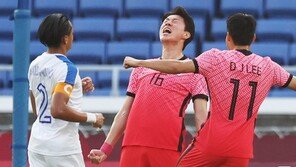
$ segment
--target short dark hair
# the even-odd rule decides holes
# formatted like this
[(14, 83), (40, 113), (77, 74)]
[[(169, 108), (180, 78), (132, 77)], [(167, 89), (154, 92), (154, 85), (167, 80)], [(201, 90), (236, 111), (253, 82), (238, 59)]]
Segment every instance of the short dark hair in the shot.
[(194, 22), (192, 18), (183, 7), (177, 6), (179, 7), (174, 8), (173, 10), (169, 12), (164, 14), (162, 18), (162, 23), (168, 16), (173, 15), (177, 15), (181, 16), (184, 20), (185, 24), (185, 31), (188, 31), (190, 34), (191, 35), (190, 38), (186, 39), (183, 46), (183, 51), (189, 42), (190, 43), (193, 39), (195, 34), (195, 27)]
[(239, 45), (240, 46), (245, 45), (249, 45), (252, 43), (256, 28), (256, 22), (255, 18), (251, 15), (242, 13), (238, 13), (231, 15), (227, 20), (227, 30), (230, 35), (232, 38), (235, 45)]
[(38, 37), (41, 43), (48, 47), (59, 47), (61, 43), (62, 37), (66, 35), (70, 35), (70, 34), (72, 30), (72, 25), (69, 19), (64, 15), (60, 13), (53, 13), (55, 14), (51, 14), (44, 18), (39, 27), (38, 32)]

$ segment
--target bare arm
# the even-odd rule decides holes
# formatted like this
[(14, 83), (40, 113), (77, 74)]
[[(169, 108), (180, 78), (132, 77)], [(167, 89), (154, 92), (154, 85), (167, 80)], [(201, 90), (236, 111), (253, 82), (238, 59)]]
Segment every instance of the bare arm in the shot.
[(208, 112), (207, 109), (207, 101), (204, 99), (195, 99), (194, 102), (195, 119), (196, 126), (196, 130), (199, 131), (201, 127), (201, 126), (207, 119)]
[(127, 121), (131, 107), (133, 103), (134, 99), (133, 97), (127, 96), (127, 97), (122, 108), (121, 109), (116, 115), (112, 124), (110, 131), (107, 136), (106, 140), (104, 141), (106, 142), (113, 146), (114, 146), (121, 136), (122, 136), (126, 126)]
[(31, 90), (30, 93), (30, 97), (31, 103), (33, 114), (37, 117), (36, 107), (35, 98)]
[[(125, 129), (130, 110), (133, 103), (134, 99), (133, 97), (127, 96), (127, 97), (122, 108), (121, 109), (116, 115), (112, 124), (111, 128), (103, 145), (106, 143), (109, 143), (106, 145), (111, 145), (112, 148), (108, 151), (111, 153), (112, 149), (119, 139), (123, 134)], [(108, 153), (103, 151), (103, 146), (99, 149), (101, 150), (96, 149), (92, 149), (89, 154), (88, 157), (91, 161), (92, 163), (99, 164), (104, 161), (107, 157)]]
[(54, 118), (61, 119), (66, 121), (75, 122), (86, 122), (87, 118), (87, 117), (86, 113), (78, 112), (73, 109), (67, 105), (69, 98), (68, 96), (62, 93), (56, 92), (55, 92), (52, 97), (51, 114)]
[(289, 89), (296, 91), (296, 77), (295, 79), (294, 75), (288, 86)]
[(136, 67), (144, 67), (149, 68), (165, 73), (175, 74), (182, 73), (186, 73), (195, 72), (195, 66), (192, 60), (141, 60), (135, 59), (131, 57), (126, 57), (124, 60), (124, 64), (123, 64), (125, 68)]

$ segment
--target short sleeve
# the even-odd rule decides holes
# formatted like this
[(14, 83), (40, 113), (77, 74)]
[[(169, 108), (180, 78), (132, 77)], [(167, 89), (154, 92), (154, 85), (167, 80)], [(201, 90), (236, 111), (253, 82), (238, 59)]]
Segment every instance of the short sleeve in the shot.
[(273, 83), (274, 87), (275, 86), (287, 87), (292, 79), (293, 75), (287, 72), (286, 70), (276, 63), (272, 61), (272, 65), (274, 70)]
[(196, 64), (195, 62), (195, 67), (199, 69), (194, 70), (202, 75), (206, 75), (212, 71), (215, 63), (216, 58), (215, 60), (216, 55), (219, 50), (217, 49), (212, 49), (210, 50), (205, 52), (195, 58)]
[(59, 56), (55, 56), (62, 61), (64, 62), (62, 63), (61, 63), (59, 67), (56, 68), (57, 78), (57, 82), (64, 82), (69, 84), (73, 86), (74, 86), (76, 78), (76, 77), (78, 74), (78, 70), (76, 66), (67, 58), (64, 56), (57, 55)]
[(64, 82), (73, 86), (74, 86), (76, 77), (78, 73), (78, 70), (74, 64), (68, 63), (63, 63), (59, 69), (58, 67), (59, 72), (57, 72), (57, 82)]
[(138, 82), (139, 74), (141, 73), (142, 69), (141, 67), (137, 67), (139, 68), (134, 68), (131, 73), (129, 80), (129, 82), (126, 95), (133, 97), (135, 97), (136, 94), (138, 90)]
[(208, 100), (209, 93), (208, 91), (207, 84), (205, 79), (202, 75), (196, 74), (195, 74), (191, 84), (192, 86), (192, 99), (193, 101), (198, 98)]

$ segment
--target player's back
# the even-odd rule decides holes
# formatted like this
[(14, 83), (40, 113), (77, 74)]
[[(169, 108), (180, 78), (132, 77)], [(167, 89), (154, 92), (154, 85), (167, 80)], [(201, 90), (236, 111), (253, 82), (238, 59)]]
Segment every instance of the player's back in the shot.
[(206, 77), (208, 84), (211, 98), (210, 115), (209, 119), (200, 133), (199, 144), (205, 149), (215, 154), (226, 156), (233, 156), (249, 158), (252, 157), (252, 149), (253, 133), (258, 110), (263, 101), (267, 95), (270, 89), (274, 85), (284, 85), (288, 79), (289, 75), (281, 70), (279, 65), (275, 63), (268, 57), (262, 57), (246, 50), (227, 50), (221, 51), (216, 49), (212, 49), (197, 58), (200, 72), (202, 74)]
[(70, 122), (53, 118), (50, 110), (52, 103), (51, 103), (53, 91), (58, 82), (66, 82), (73, 85), (74, 88), (67, 105), (80, 111), (81, 105), (81, 99), (82, 95), (80, 78), (76, 67), (64, 56), (59, 54), (52, 54), (44, 53), (39, 56), (31, 63), (28, 74), (30, 88), (35, 98), (37, 114), (37, 118), (32, 127), (32, 128), (29, 146), (29, 150), (38, 153), (48, 155), (63, 155), (71, 153), (79, 153), (81, 150), (78, 135), (78, 123)]

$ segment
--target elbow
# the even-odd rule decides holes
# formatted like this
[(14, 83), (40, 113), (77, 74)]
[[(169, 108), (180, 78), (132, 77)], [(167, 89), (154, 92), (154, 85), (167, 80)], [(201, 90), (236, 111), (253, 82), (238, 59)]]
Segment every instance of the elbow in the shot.
[(53, 107), (52, 105), (51, 112), (51, 116), (56, 119), (61, 119), (63, 115), (63, 113), (62, 109), (58, 107)]

